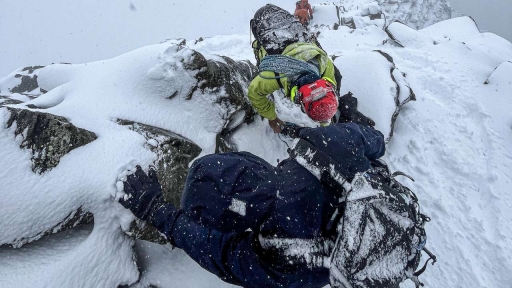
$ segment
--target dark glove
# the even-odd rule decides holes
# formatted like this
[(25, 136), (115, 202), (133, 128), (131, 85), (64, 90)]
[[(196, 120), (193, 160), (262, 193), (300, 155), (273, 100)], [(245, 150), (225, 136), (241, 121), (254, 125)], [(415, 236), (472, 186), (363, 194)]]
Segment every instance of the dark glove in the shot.
[(299, 136), (300, 132), (304, 127), (302, 127), (296, 124), (289, 122), (285, 122), (284, 126), (282, 129), (281, 134), (288, 136), (292, 138), (296, 138)]
[(309, 19), (312, 20), (313, 19), (313, 15), (309, 15)]
[(128, 176), (127, 179), (124, 183), (124, 193), (126, 193), (128, 198), (125, 200), (123, 196), (119, 201), (124, 207), (132, 211), (132, 212), (138, 219), (146, 220), (159, 202), (163, 201), (162, 196), (162, 191), (160, 183), (158, 181), (155, 170), (151, 166), (147, 176), (139, 165), (137, 165), (135, 173)]
[(344, 123), (351, 122), (357, 124), (373, 127), (375, 126), (375, 122), (370, 118), (366, 116), (357, 110), (358, 101), (356, 97), (353, 97), (353, 94), (350, 92), (339, 98), (339, 106), (338, 108), (340, 112), (340, 116), (337, 122), (340, 123)]
[(277, 117), (273, 120), (269, 120), (268, 122), (270, 127), (273, 129), (274, 133), (280, 133), (282, 130), (283, 125), (284, 127), (284, 122)]

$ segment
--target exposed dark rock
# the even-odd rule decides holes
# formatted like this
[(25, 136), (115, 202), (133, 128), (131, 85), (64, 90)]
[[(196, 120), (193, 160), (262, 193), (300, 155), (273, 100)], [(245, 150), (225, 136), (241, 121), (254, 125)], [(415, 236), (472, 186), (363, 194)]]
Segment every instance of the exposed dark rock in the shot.
[(157, 146), (147, 145), (149, 149), (158, 155), (158, 159), (154, 164), (157, 169), (157, 175), (162, 187), (164, 197), (166, 201), (170, 202), (176, 206), (180, 206), (180, 201), (186, 177), (188, 173), (188, 166), (189, 162), (198, 156), (202, 150), (200, 147), (188, 139), (173, 132), (152, 126), (125, 120), (116, 121), (121, 125), (126, 126), (142, 135), (148, 140), (152, 139), (156, 141)]
[[(396, 93), (394, 98), (395, 110), (391, 118), (390, 126), (390, 132), (385, 141), (389, 141), (392, 137), (394, 133), (394, 127), (402, 107), (409, 102), (416, 100), (416, 96), (412, 88), (410, 87), (405, 79), (405, 73), (400, 72), (396, 66), (392, 57), (388, 54), (380, 50), (373, 50), (384, 57), (389, 61), (392, 66), (390, 70), (390, 76), (392, 80), (396, 86)], [(400, 87), (402, 85), (408, 87), (408, 93), (407, 97), (402, 95), (403, 91)], [(405, 99), (401, 102), (400, 99)]]
[(72, 150), (85, 145), (97, 139), (97, 136), (92, 132), (77, 127), (70, 123), (66, 118), (46, 113), (15, 108), (8, 108), (11, 114), (7, 122), (7, 127), (11, 127), (16, 122), (15, 136), (21, 135), (23, 138), (20, 148), (32, 150), (32, 171), (41, 174), (57, 166), (63, 156)]
[(1, 96), (0, 94), (0, 107), (2, 107), (6, 105), (14, 104), (18, 104), (23, 103), (22, 101), (14, 99), (12, 99), (8, 96)]
[[(3, 83), (5, 84), (0, 86), (0, 93), (4, 96), (9, 97), (10, 94), (20, 94), (26, 96), (31, 99), (36, 98), (42, 94), (47, 92), (39, 88), (38, 81), (38, 76), (34, 72), (39, 69), (44, 68), (44, 66), (30, 66), (23, 68), (20, 72), (13, 75), (14, 76), (8, 76), (12, 79), (5, 79), (9, 81)], [(6, 86), (5, 83), (9, 83)]]
[(383, 15), (385, 17), (383, 13), (380, 13), (376, 14), (371, 14), (369, 15), (370, 19), (370, 20), (381, 19), (383, 18)]
[(29, 74), (32, 74), (35, 70), (46, 67), (44, 66), (28, 66), (30, 67), (26, 67), (21, 70), (24, 71), (28, 71)]
[[(248, 61), (235, 61), (228, 57), (221, 56), (225, 62), (221, 62), (207, 59), (200, 53), (194, 52), (192, 59), (189, 63), (184, 63), (184, 67), (189, 70), (196, 70), (200, 71), (196, 74), (197, 86), (193, 87), (187, 97), (187, 99), (191, 99), (194, 92), (199, 89), (203, 92), (214, 93), (223, 93), (216, 99), (216, 104), (222, 106), (227, 113), (223, 116), (226, 121), (225, 127), (217, 137), (217, 141), (216, 152), (221, 152), (232, 151), (229, 137), (232, 131), (231, 125), (232, 117), (241, 111), (245, 111), (245, 115), (243, 123), (251, 123), (256, 113), (246, 96), (246, 91), (250, 82), (258, 73), (257, 67)], [(170, 99), (177, 95), (171, 95)]]
[(194, 44), (196, 44), (205, 40), (201, 37), (200, 38), (196, 40)]
[(27, 104), (26, 107), (32, 109), (44, 109), (46, 108), (42, 108), (37, 106), (33, 104)]
[(82, 209), (80, 206), (78, 209), (72, 212), (63, 220), (59, 223), (53, 227), (36, 235), (30, 237), (24, 238), (16, 239), (11, 243), (6, 244), (14, 248), (19, 248), (24, 245), (40, 239), (41, 238), (47, 235), (54, 234), (62, 231), (67, 230), (82, 224), (90, 224), (94, 222), (94, 218), (93, 214), (89, 212)]
[(380, 54), (384, 57), (385, 57), (388, 62), (389, 62), (394, 66), (395, 66), (394, 61), (394, 59), (389, 54), (384, 52), (380, 50), (374, 50), (374, 52), (376, 52)]
[(37, 91), (34, 95), (26, 94), (29, 92), (33, 91), (39, 87), (37, 80), (38, 75), (33, 75), (34, 71), (45, 67), (43, 66), (30, 66), (22, 69), (22, 72), (26, 73), (15, 74), (14, 78), (21, 78), (21, 83), (14, 87), (8, 90), (12, 93), (16, 93), (23, 94), (29, 96), (34, 96), (34, 98), (40, 95), (40, 91)]
[(355, 23), (353, 19), (353, 17), (341, 17), (340, 20), (340, 25), (342, 26), (346, 26), (352, 29), (356, 29), (356, 27)]
[[(24, 93), (32, 91), (37, 88), (39, 87), (37, 81), (37, 75), (30, 76), (26, 75), (20, 75), (21, 77), (21, 83), (10, 90), (11, 93)], [(16, 75), (17, 76), (20, 74)]]
[[(189, 171), (188, 164), (201, 153), (201, 148), (191, 141), (179, 135), (169, 131), (148, 125), (124, 120), (118, 120), (119, 124), (127, 126), (132, 130), (137, 132), (144, 136), (148, 140), (153, 139), (154, 146), (147, 144), (148, 148), (157, 154), (158, 158), (154, 165), (156, 168), (158, 178), (162, 187), (164, 199), (179, 208), (185, 181)], [(167, 242), (157, 230), (150, 226), (144, 226), (142, 229), (133, 225), (132, 230), (136, 238), (163, 244)]]

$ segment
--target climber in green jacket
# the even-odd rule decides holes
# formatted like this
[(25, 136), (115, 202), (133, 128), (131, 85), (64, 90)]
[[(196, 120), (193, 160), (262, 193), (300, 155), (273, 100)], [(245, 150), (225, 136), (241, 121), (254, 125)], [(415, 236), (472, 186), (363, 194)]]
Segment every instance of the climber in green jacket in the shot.
[[(251, 22), (251, 29), (256, 39), (253, 43), (253, 47), (258, 64), (266, 55), (283, 55), (312, 64), (317, 67), (321, 81), (320, 85), (328, 93), (323, 97), (309, 97), (297, 92), (297, 88), (293, 88), (296, 79), (292, 79), (286, 75), (280, 74), (275, 71), (261, 71), (251, 82), (248, 89), (248, 98), (258, 113), (269, 121), (271, 128), (277, 133), (281, 132), (284, 124), (277, 116), (274, 103), (266, 97), (281, 88), (286, 96), (292, 98), (293, 102), (301, 105), (304, 112), (313, 120), (323, 125), (327, 125), (338, 109), (338, 97), (335, 92), (341, 75), (335, 75), (335, 66), (325, 51), (316, 45), (302, 25), (287, 11), (274, 5), (268, 4), (257, 11)], [(315, 89), (316, 85), (310, 86), (310, 92)]]

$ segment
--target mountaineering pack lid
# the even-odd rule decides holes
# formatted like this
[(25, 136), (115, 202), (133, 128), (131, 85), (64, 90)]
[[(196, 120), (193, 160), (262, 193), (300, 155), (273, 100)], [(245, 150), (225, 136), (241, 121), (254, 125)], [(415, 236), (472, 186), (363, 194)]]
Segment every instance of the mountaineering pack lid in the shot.
[(310, 84), (304, 85), (298, 89), (297, 95), (295, 98), (299, 101), (303, 108), (305, 113), (313, 120), (319, 122), (327, 122), (334, 116), (338, 108), (338, 100), (333, 85), (327, 80), (322, 78)]
[(307, 32), (300, 22), (296, 20), (294, 16), (287, 11), (277, 6), (268, 3), (267, 5), (257, 10), (253, 18), (250, 23), (252, 32), (259, 44), (261, 44), (268, 54), (281, 54), (288, 45), (298, 42), (306, 42)]

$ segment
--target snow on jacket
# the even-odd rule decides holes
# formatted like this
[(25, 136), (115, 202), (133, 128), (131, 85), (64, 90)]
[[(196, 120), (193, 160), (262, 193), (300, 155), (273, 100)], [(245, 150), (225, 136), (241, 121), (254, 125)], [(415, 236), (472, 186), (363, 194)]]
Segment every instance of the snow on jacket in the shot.
[[(267, 98), (268, 95), (280, 89), (278, 82), (279, 80), (284, 90), (284, 94), (289, 97), (291, 88), (292, 88), (288, 78), (286, 77), (281, 78), (276, 81), (276, 79), (267, 79), (263, 78), (258, 74), (251, 82), (248, 89), (248, 97), (253, 106), (261, 116), (270, 120), (275, 120), (277, 116), (274, 103)], [(320, 72), (322, 77), (327, 77), (336, 83), (334, 65), (326, 53), (313, 43), (297, 42), (286, 47), (282, 54), (283, 55), (289, 56), (300, 60), (307, 61), (314, 59), (318, 62)], [(275, 77), (274, 73), (270, 71), (265, 71), (261, 72), (262, 77), (270, 78)], [(259, 53), (259, 55), (264, 55), (264, 53)]]
[[(275, 168), (259, 157), (246, 152), (208, 155), (195, 161), (190, 170), (183, 193), (181, 210), (177, 213), (172, 205), (162, 206), (153, 213), (150, 223), (167, 236), (173, 245), (182, 249), (201, 266), (226, 282), (247, 287), (323, 287), (329, 283), (329, 270), (321, 266), (312, 266), (302, 262), (292, 263), (281, 260), (278, 250), (268, 250), (262, 239), (283, 240), (296, 239), (297, 245), (302, 241), (319, 241), (335, 235), (325, 229), (338, 201), (335, 192), (325, 187), (312, 174), (293, 159), (287, 159)], [(383, 134), (371, 128), (349, 123), (317, 128), (304, 128), (299, 136), (329, 155), (349, 171), (346, 177), (351, 180), (357, 172), (362, 172), (370, 168), (370, 160), (381, 157), (385, 150)]]

